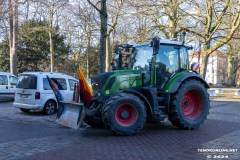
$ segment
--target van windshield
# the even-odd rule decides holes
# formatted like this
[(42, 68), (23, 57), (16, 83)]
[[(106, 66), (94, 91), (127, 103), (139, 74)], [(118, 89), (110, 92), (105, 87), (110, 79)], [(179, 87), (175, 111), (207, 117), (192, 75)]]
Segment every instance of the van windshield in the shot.
[(27, 89), (36, 89), (37, 87), (37, 76), (33, 75), (21, 75), (19, 78), (16, 88)]

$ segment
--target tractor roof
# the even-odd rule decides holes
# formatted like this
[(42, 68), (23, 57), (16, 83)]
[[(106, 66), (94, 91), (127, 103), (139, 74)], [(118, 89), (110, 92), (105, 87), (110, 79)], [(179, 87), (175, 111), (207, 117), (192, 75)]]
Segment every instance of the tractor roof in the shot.
[[(177, 41), (174, 39), (160, 39), (160, 45), (163, 44), (164, 44), (179, 45), (180, 47), (183, 43), (184, 42)], [(140, 44), (136, 44), (133, 46), (147, 45), (151, 44), (149, 43), (151, 42), (145, 42), (147, 43)], [(184, 44), (184, 46), (188, 48), (192, 48), (192, 46), (187, 44)]]

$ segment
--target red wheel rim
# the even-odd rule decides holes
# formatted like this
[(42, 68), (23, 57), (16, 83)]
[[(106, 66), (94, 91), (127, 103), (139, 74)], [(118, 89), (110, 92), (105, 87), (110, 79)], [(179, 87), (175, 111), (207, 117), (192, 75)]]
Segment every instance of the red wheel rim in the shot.
[(182, 100), (181, 104), (182, 110), (183, 113), (185, 117), (191, 120), (195, 120), (201, 115), (202, 111), (202, 100), (203, 102), (201, 94), (196, 90), (191, 90), (187, 92), (186, 92), (183, 97)]
[(117, 107), (117, 108), (115, 112), (115, 118), (118, 124), (122, 126), (127, 127), (131, 126), (137, 121), (138, 115), (137, 109), (131, 104), (127, 103), (124, 103)]

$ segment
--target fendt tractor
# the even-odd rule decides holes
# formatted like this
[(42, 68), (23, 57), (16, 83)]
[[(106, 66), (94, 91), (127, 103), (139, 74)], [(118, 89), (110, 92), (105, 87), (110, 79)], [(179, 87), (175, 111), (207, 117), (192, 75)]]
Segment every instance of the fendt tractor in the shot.
[[(167, 118), (175, 126), (184, 129), (197, 129), (205, 120), (209, 112), (210, 101), (207, 91), (209, 86), (198, 72), (199, 65), (196, 62), (189, 66), (188, 50), (193, 48), (183, 42), (172, 40), (165, 40), (154, 38), (150, 43), (131, 45), (127, 44), (123, 45), (117, 45), (115, 48), (115, 54), (112, 66), (113, 70), (109, 72), (99, 73), (91, 78), (92, 92), (91, 104), (87, 106), (80, 104), (75, 105), (65, 103), (65, 110), (58, 113), (59, 120), (63, 117), (64, 124), (68, 126), (74, 126), (69, 123), (75, 123), (75, 126), (81, 126), (84, 115), (84, 121), (93, 127), (98, 127), (103, 125), (115, 133), (121, 135), (130, 135), (138, 133), (144, 126), (146, 122), (160, 122)], [(73, 119), (73, 114), (77, 114), (77, 118)]]

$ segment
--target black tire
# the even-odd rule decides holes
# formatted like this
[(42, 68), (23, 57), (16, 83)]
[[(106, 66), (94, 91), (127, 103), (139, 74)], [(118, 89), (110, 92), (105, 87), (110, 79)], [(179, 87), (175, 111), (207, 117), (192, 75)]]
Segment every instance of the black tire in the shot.
[(206, 119), (209, 112), (210, 103), (209, 96), (205, 87), (204, 84), (199, 81), (195, 80), (189, 80), (181, 84), (181, 85), (176, 93), (172, 95), (170, 105), (170, 113), (168, 114), (169, 118), (169, 119), (173, 125), (178, 127), (182, 129), (194, 129), (198, 128), (201, 124), (203, 124)]
[(44, 106), (44, 109), (43, 110), (46, 115), (50, 115), (54, 114), (57, 110), (57, 105), (55, 101), (51, 100), (49, 100), (49, 102), (48, 100)]
[(20, 108), (21, 111), (25, 113), (31, 112), (30, 111), (30, 109), (28, 109)]
[(146, 121), (146, 109), (145, 109), (143, 101), (142, 101), (136, 96), (132, 94), (123, 93), (119, 93), (108, 100), (103, 108), (102, 117), (103, 115), (103, 121), (107, 128), (108, 128), (116, 134), (123, 135), (130, 135), (138, 133), (143, 127)]
[(84, 120), (85, 122), (86, 123), (92, 127), (93, 128), (104, 128), (105, 126), (103, 122), (102, 117), (95, 116), (95, 117), (90, 116), (86, 116)]

